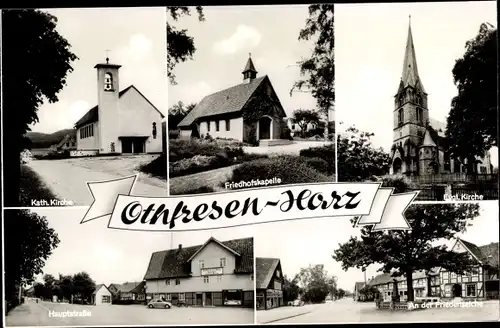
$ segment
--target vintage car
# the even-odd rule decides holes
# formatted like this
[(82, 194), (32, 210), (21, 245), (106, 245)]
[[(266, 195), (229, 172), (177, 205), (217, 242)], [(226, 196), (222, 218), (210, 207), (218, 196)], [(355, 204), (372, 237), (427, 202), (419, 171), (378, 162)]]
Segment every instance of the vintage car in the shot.
[(157, 299), (149, 302), (147, 305), (148, 308), (159, 308), (170, 309), (172, 306), (172, 304), (165, 300)]

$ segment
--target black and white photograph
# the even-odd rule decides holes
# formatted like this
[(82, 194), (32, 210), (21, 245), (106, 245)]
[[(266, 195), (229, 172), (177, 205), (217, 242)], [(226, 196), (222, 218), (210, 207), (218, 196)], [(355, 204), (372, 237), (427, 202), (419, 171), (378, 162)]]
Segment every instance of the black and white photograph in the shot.
[[(256, 322), (262, 324), (317, 324), (443, 322), (498, 321), (500, 308), (499, 297), (499, 235), (498, 203), (494, 201), (484, 201), (479, 203), (464, 202), (460, 203), (420, 204), (410, 205), (405, 214), (406, 219), (411, 227), (412, 231), (371, 231), (372, 226), (354, 227), (357, 218), (342, 217), (308, 220), (298, 220), (256, 226), (254, 230), (256, 262)], [(284, 231), (277, 240), (276, 231)]]
[(336, 5), (336, 48), (338, 101), (337, 105), (338, 127), (338, 182), (377, 180), (403, 191), (420, 190), (417, 201), (474, 201), (498, 199), (497, 96), (497, 9), (495, 1), (473, 1), (469, 2), (366, 4)]
[(165, 64), (166, 38), (164, 8), (135, 8), (42, 9), (10, 10), (3, 11), (3, 115), (4, 143), (9, 145), (4, 153), (5, 203), (6, 207), (75, 206), (91, 205), (93, 199), (86, 182), (106, 181), (138, 174), (133, 193), (143, 196), (166, 196), (168, 192), (166, 152), (166, 129), (167, 83)]
[[(224, 7), (167, 7), (167, 30), (168, 120), (169, 188), (171, 195), (199, 194), (282, 184), (317, 182), (335, 182), (335, 117), (333, 4), (311, 5), (242, 6)], [(276, 17), (287, 18), (276, 25)]]
[(65, 208), (10, 209), (4, 212), (5, 292), (6, 316), (4, 321), (7, 327), (26, 326), (66, 326), (75, 327), (129, 325), (159, 325), (254, 324), (254, 242), (251, 228), (231, 228), (207, 231), (160, 233), (114, 230), (108, 229), (106, 220), (97, 220), (80, 225), (80, 219), (85, 213), (84, 208)]

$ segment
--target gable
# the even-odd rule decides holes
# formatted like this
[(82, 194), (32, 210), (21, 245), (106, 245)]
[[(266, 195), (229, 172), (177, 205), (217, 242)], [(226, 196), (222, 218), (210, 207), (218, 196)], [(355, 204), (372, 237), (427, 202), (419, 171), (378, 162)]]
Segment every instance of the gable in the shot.
[(264, 96), (268, 99), (271, 99), (277, 108), (273, 108), (273, 112), (272, 115), (280, 117), (283, 119), (287, 117), (286, 113), (283, 108), (280, 100), (273, 87), (271, 82), (269, 78), (265, 78), (262, 82), (257, 88), (251, 97), (246, 102), (242, 109), (243, 111), (247, 110), (252, 111), (252, 102), (255, 98), (258, 102), (260, 97)]
[(214, 241), (210, 241), (209, 243), (205, 245), (195, 254), (191, 257), (190, 261), (194, 263), (200, 260), (207, 259), (227, 257), (235, 257), (239, 255), (235, 252)]
[(143, 94), (134, 86), (132, 84), (128, 89), (121, 94), (119, 98), (120, 109), (121, 111), (128, 110), (135, 110), (140, 109), (141, 115), (150, 115), (159, 116), (163, 120), (164, 116)]
[[(281, 271), (280, 260), (276, 258), (255, 258), (256, 266), (256, 288), (263, 289), (267, 289), (277, 269)], [(282, 272), (279, 273), (282, 274)]]

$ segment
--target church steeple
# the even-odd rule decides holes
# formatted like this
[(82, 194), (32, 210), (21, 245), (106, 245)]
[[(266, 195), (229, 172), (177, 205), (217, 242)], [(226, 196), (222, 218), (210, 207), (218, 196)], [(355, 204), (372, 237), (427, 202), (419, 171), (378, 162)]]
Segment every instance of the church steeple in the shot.
[(403, 88), (410, 86), (415, 88), (419, 87), (421, 91), (425, 93), (425, 90), (419, 76), (417, 64), (414, 44), (412, 35), (411, 24), (411, 16), (409, 16), (409, 20), (408, 33), (403, 65), (402, 78)]
[(258, 73), (255, 68), (255, 67), (251, 58), (251, 54), (249, 52), (249, 57), (243, 72), (242, 71), (244, 81), (249, 82), (256, 78), (257, 73)]

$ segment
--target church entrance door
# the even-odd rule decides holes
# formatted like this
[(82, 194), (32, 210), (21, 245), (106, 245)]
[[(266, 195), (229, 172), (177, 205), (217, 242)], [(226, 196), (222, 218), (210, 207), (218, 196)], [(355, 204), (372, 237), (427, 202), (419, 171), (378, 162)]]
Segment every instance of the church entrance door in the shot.
[(402, 161), (399, 157), (395, 159), (394, 158), (393, 167), (393, 172), (394, 174), (398, 174), (401, 173), (402, 169)]
[(262, 117), (259, 121), (259, 140), (271, 139), (272, 119), (266, 116)]
[(123, 137), (125, 138), (121, 138), (122, 148), (122, 153), (127, 154), (136, 154), (145, 153), (145, 138), (143, 137)]

